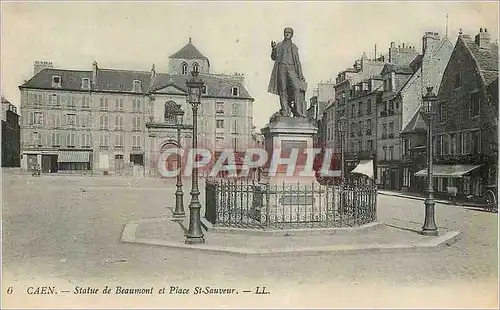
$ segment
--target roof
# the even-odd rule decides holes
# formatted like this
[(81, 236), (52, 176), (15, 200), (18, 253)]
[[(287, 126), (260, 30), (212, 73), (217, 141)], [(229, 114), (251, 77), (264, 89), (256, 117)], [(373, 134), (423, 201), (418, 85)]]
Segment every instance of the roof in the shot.
[(426, 132), (428, 129), (428, 120), (425, 114), (419, 109), (416, 112), (405, 127), (401, 132), (401, 134), (405, 134), (417, 132)]
[(412, 74), (414, 73), (413, 69), (409, 66), (398, 65), (396, 64), (391, 63), (387, 63), (383, 66), (385, 67), (382, 69), (381, 75), (383, 75), (390, 72), (394, 72), (398, 74)]
[(485, 84), (488, 85), (495, 80), (498, 76), (498, 44), (494, 43), (490, 43), (483, 47), (479, 47), (475, 42), (475, 40), (468, 35), (460, 35), (459, 38), (464, 44), (475, 60), (478, 68), (485, 80)]
[[(468, 173), (480, 167), (482, 165), (433, 165), (433, 177), (446, 177), (459, 178)], [(418, 177), (427, 177), (427, 167), (413, 174)]]
[(182, 59), (199, 59), (208, 60), (208, 58), (201, 53), (192, 43), (190, 38), (188, 45), (187, 44), (178, 51), (170, 56), (169, 57), (169, 58)]
[[(147, 94), (151, 79), (151, 72), (147, 71), (120, 70), (114, 69), (98, 69), (97, 74), (97, 83), (91, 87), (93, 91), (110, 92), (132, 92), (133, 85), (133, 81), (137, 80), (141, 81), (141, 94)], [(37, 74), (27, 82), (20, 86), (20, 88), (51, 89), (65, 90), (82, 91), (81, 84), (82, 78), (88, 78), (92, 79), (92, 71), (67, 70), (59, 69), (44, 69)], [(238, 80), (220, 76), (200, 74), (207, 87), (208, 96), (212, 97), (227, 98), (253, 99), (248, 92), (244, 85)], [(191, 77), (187, 75), (173, 75), (158, 73), (155, 77), (152, 87), (152, 92), (156, 92), (169, 86), (172, 86), (183, 93), (187, 93), (186, 81)], [(56, 75), (61, 77), (61, 88), (52, 88), (52, 76)], [(239, 97), (232, 96), (231, 92), (233, 87), (239, 87)]]

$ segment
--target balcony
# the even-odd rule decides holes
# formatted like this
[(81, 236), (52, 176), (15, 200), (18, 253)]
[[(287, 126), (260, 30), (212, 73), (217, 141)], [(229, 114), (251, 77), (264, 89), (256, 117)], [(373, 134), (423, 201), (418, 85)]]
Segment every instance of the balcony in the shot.
[(99, 149), (102, 150), (108, 150), (109, 147), (107, 146), (99, 146)]
[(139, 146), (133, 146), (132, 149), (132, 151), (141, 151), (141, 147)]
[(115, 145), (114, 148), (116, 150), (123, 151), (123, 146), (121, 145)]

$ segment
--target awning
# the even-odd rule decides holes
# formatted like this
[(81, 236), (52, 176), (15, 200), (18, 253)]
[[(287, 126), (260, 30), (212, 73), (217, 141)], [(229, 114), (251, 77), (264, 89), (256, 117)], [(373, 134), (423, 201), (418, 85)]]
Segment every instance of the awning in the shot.
[(353, 173), (357, 173), (365, 175), (372, 179), (373, 179), (374, 175), (373, 166), (373, 160), (360, 160), (359, 164), (350, 172)]
[(85, 163), (90, 162), (90, 152), (86, 151), (60, 151), (58, 155), (58, 160), (56, 160), (60, 163), (62, 162), (77, 163)]
[[(476, 169), (482, 165), (433, 165), (433, 177), (444, 177), (459, 178), (468, 173)], [(413, 174), (418, 177), (427, 177), (427, 167)]]

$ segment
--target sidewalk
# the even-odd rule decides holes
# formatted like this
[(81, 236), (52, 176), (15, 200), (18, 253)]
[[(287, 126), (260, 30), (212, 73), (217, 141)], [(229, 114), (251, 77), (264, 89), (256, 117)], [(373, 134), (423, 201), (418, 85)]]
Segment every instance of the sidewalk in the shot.
[(344, 254), (407, 252), (437, 250), (456, 241), (462, 233), (441, 227), (439, 237), (423, 236), (419, 234), (420, 225), (405, 221), (395, 220), (384, 223), (375, 222), (364, 228), (358, 229), (351, 228), (341, 230), (337, 229), (325, 230), (316, 234), (314, 230), (300, 231), (292, 229), (272, 231), (272, 234), (264, 235), (256, 235), (254, 230), (244, 229), (223, 232), (210, 228), (204, 232), (206, 243), (194, 245), (186, 245), (184, 241), (188, 225), (188, 218), (181, 221), (174, 221), (167, 217), (160, 217), (128, 222), (123, 231), (121, 241), (127, 243), (145, 244), (172, 248), (247, 256), (271, 256), (306, 255)]
[[(391, 190), (378, 190), (378, 194), (382, 195), (391, 196), (410, 199), (423, 201), (427, 198), (427, 194), (412, 193), (406, 192), (405, 193), (397, 191)], [(486, 207), (486, 204), (478, 202), (473, 202), (456, 200), (456, 204), (453, 204), (451, 200), (438, 199), (434, 198), (435, 202), (438, 203), (456, 206), (462, 206), (478, 208), (482, 208)]]

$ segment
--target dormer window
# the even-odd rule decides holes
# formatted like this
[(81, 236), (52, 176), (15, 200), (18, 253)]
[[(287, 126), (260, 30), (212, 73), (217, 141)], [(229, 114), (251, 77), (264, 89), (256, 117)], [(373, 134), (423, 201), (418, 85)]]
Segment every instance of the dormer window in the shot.
[(141, 92), (141, 81), (137, 80), (134, 80), (133, 83), (133, 92)]
[(198, 63), (194, 63), (193, 66), (193, 71), (198, 72), (199, 72), (199, 67)]
[(208, 93), (207, 88), (207, 87), (205, 84), (202, 88), (202, 94), (205, 95)]
[(232, 87), (232, 91), (231, 92), (232, 96), (239, 96), (239, 88), (237, 87)]
[(60, 88), (61, 86), (61, 77), (59, 76), (53, 76), (52, 79), (52, 87), (56, 88)]
[(188, 65), (186, 63), (182, 63), (181, 74), (183, 75), (187, 75), (188, 73)]
[(88, 78), (82, 78), (82, 89), (87, 90), (91, 89), (90, 88), (90, 79)]

